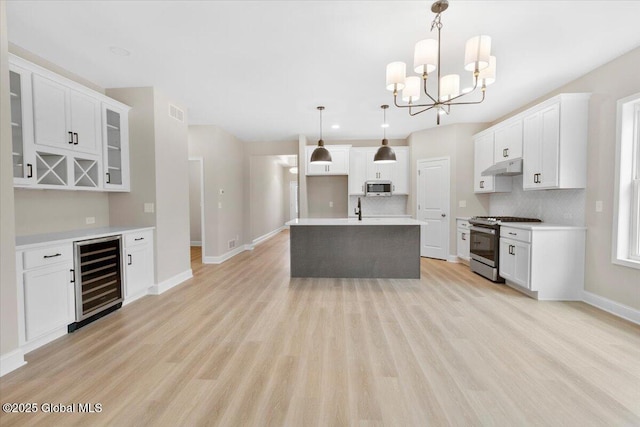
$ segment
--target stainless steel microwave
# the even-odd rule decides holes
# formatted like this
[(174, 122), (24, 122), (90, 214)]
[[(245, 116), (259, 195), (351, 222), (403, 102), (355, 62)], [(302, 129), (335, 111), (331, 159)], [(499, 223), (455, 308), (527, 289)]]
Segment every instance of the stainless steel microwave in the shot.
[(393, 186), (391, 181), (366, 181), (365, 184), (365, 196), (369, 197), (374, 196), (392, 196), (392, 192)]

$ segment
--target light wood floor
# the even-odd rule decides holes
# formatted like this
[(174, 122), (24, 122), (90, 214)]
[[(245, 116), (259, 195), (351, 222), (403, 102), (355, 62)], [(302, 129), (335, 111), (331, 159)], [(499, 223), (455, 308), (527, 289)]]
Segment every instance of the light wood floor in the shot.
[(469, 425), (522, 426), (528, 425), (597, 426), (640, 425), (640, 328), (581, 303), (536, 302), (504, 286), (491, 283), (471, 273), (466, 266), (422, 259), (422, 280), (289, 279), (288, 232), (284, 232), (249, 252), (245, 252), (220, 265), (202, 265), (196, 248), (193, 279), (159, 296), (149, 296), (27, 355), (28, 365), (0, 379), (0, 402), (75, 403), (102, 403), (99, 414), (1, 414), (0, 425), (15, 425), (154, 425), (164, 426), (215, 425), (297, 426), (358, 425), (422, 426)]

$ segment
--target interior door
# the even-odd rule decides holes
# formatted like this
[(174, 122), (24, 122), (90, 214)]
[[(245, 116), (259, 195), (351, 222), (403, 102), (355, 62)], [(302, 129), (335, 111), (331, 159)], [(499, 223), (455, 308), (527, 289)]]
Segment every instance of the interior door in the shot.
[(450, 222), (449, 218), (450, 200), (450, 163), (449, 158), (422, 160), (418, 162), (418, 183), (417, 190), (418, 196), (417, 219), (426, 223), (421, 226), (421, 256), (446, 260), (449, 252), (449, 238)]

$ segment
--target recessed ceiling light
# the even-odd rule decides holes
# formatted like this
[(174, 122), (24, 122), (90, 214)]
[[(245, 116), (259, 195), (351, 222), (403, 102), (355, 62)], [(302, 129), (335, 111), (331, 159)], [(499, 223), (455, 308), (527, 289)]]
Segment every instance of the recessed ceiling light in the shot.
[(117, 46), (113, 46), (109, 47), (109, 51), (110, 50), (112, 54), (119, 56), (128, 56), (132, 53), (128, 50)]
[(330, 127), (333, 129), (339, 129), (340, 127), (340, 125), (338, 124), (334, 124)]
[(293, 174), (297, 174), (298, 172), (298, 167), (291, 167), (289, 170), (290, 173)]
[(388, 128), (389, 126), (389, 124), (388, 123), (385, 123), (381, 124), (381, 127), (384, 128)]

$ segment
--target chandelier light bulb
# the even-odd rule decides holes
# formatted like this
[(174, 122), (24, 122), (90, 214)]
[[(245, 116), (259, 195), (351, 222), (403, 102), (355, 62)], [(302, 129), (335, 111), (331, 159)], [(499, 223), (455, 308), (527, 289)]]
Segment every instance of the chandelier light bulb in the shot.
[(421, 83), (421, 78), (417, 76), (411, 76), (406, 78), (405, 83), (405, 87), (402, 93), (402, 97), (403, 101), (407, 102), (414, 103), (418, 101), (420, 97)]
[(467, 41), (465, 47), (465, 70), (474, 72), (476, 70), (481, 70), (489, 66), (489, 61), (491, 45), (491, 37), (486, 35), (480, 35), (472, 38)]
[(497, 61), (495, 56), (490, 56), (489, 66), (481, 70), (480, 71), (478, 76), (479, 84), (486, 86), (490, 85), (494, 83), (496, 79), (496, 63)]
[(415, 44), (414, 57), (414, 71), (419, 74), (430, 73), (434, 71), (437, 67), (438, 59), (438, 42), (434, 39), (426, 39), (420, 41)]
[(460, 76), (456, 74), (451, 74), (442, 76), (440, 86), (440, 101), (447, 101), (456, 96), (460, 95)]
[(405, 87), (406, 69), (406, 64), (403, 62), (392, 62), (387, 65), (386, 72), (386, 86), (387, 90), (394, 91), (401, 90)]

